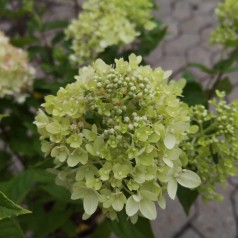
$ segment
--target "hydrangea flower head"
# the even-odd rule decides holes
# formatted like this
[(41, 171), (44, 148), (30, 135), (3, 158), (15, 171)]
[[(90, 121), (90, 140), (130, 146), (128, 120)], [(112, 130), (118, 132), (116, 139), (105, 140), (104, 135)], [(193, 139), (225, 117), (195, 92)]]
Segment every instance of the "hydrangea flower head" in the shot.
[(151, 13), (153, 5), (150, 0), (132, 0), (128, 1), (124, 0), (87, 0), (83, 5), (83, 10), (79, 15), (78, 19), (73, 21), (66, 31), (67, 38), (72, 38), (72, 48), (75, 55), (71, 55), (71, 59), (77, 62), (81, 65), (90, 62), (96, 58), (98, 54), (104, 51), (107, 47), (116, 45), (119, 46), (123, 46), (132, 43), (141, 32), (145, 30), (150, 30), (156, 25), (152, 20)]
[(31, 89), (35, 72), (34, 68), (28, 64), (28, 60), (27, 53), (20, 49), (13, 46), (9, 43), (9, 39), (3, 34), (5, 33), (0, 32), (0, 98), (10, 97), (14, 99), (19, 102), (23, 102), (24, 101), (28, 91)]
[(200, 178), (193, 172), (182, 168), (183, 162), (180, 158), (182, 151), (179, 146), (181, 142), (187, 138), (187, 134), (190, 128), (190, 120), (188, 106), (179, 100), (185, 81), (174, 82), (168, 82), (169, 72), (165, 72), (160, 68), (153, 70), (148, 66), (139, 66), (141, 58), (131, 54), (128, 62), (121, 59), (115, 60), (115, 66), (108, 65), (99, 59), (91, 66), (81, 68), (75, 82), (59, 90), (56, 96), (47, 96), (43, 105), (44, 110), (39, 110), (35, 123), (41, 136), (42, 144), (42, 149), (46, 155), (53, 157), (56, 165), (54, 171), (57, 176), (57, 183), (66, 186), (72, 193), (71, 199), (82, 199), (85, 211), (84, 218), (89, 218), (99, 206), (105, 214), (112, 219), (117, 218), (117, 213), (124, 209), (132, 221), (136, 222), (139, 215), (152, 220), (156, 218), (156, 210), (155, 203), (159, 203), (161, 207), (165, 206), (164, 194), (167, 190), (170, 197), (175, 198), (178, 183), (185, 187), (194, 188), (200, 184)]
[(238, 9), (238, 1), (236, 0), (225, 0), (224, 3), (220, 3), (217, 8), (215, 12), (218, 20), (219, 25), (211, 35), (210, 40), (211, 43), (216, 44), (222, 44), (226, 46), (230, 46), (237, 45), (238, 37), (238, 33), (237, 35), (238, 29), (238, 24), (237, 26), (238, 18), (238, 13), (237, 15)]

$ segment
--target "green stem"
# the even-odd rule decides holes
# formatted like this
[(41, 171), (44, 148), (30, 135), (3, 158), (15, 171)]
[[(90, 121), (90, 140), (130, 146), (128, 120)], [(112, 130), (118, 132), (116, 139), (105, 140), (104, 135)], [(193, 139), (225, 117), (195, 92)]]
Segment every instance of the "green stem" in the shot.
[(128, 96), (127, 96), (121, 100), (122, 104), (123, 104), (128, 100), (131, 98)]
[(214, 93), (219, 83), (222, 78), (224, 73), (223, 74), (222, 72), (218, 74), (214, 81), (213, 86), (212, 86), (208, 95), (208, 99), (211, 99), (214, 95)]
[[(223, 77), (223, 74), (224, 76), (225, 72), (219, 72), (216, 77), (215, 76), (214, 83), (212, 80), (211, 82), (213, 82), (212, 86), (211, 85), (209, 93), (208, 95), (208, 99), (209, 99), (214, 96), (214, 93), (220, 81)], [(238, 50), (238, 48), (236, 48), (229, 54), (228, 58), (225, 59), (233, 60), (232, 61), (232, 65), (235, 61), (237, 56)]]
[(202, 127), (201, 128), (202, 131), (195, 136), (194, 138), (197, 139), (203, 135), (204, 135), (208, 132), (214, 129), (217, 125), (217, 123), (214, 123), (210, 125), (210, 126), (203, 130)]
[(73, 0), (74, 2), (74, 6), (76, 19), (78, 16), (79, 12), (83, 10), (81, 5), (79, 4), (77, 0)]
[(133, 193), (122, 183), (123, 188), (131, 195), (133, 195)]

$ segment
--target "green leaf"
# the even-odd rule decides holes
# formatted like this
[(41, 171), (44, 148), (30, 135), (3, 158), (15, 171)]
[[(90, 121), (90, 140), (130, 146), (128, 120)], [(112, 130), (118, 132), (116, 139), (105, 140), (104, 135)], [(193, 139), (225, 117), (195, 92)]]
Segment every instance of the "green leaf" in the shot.
[(222, 81), (221, 79), (217, 85), (216, 89), (220, 91), (224, 91), (226, 94), (227, 95), (232, 92), (233, 87), (231, 83), (229, 78), (227, 77), (223, 78)]
[[(12, 19), (16, 19), (17, 14), (18, 16), (18, 10), (17, 12), (10, 10), (5, 7), (6, 8), (2, 9), (0, 7), (0, 12), (1, 16), (8, 17), (6, 18)], [(4, 2), (3, 3), (4, 5)], [(5, 11), (2, 11), (3, 10)]]
[(118, 212), (118, 221), (109, 221), (111, 226), (112, 231), (119, 237), (122, 238), (130, 238), (134, 237), (139, 238), (154, 238), (153, 232), (151, 228), (151, 224), (149, 220), (144, 218), (139, 217), (137, 222), (136, 224), (132, 224), (128, 219), (126, 214), (124, 212), (120, 212), (119, 214)]
[(62, 20), (58, 20), (54, 21), (48, 22), (43, 25), (43, 29), (44, 31), (53, 30), (60, 28), (64, 28), (68, 26), (68, 21)]
[(8, 197), (10, 199), (17, 203), (21, 203), (30, 190), (34, 181), (33, 180), (33, 176), (34, 176), (31, 170), (26, 170), (17, 176), (12, 178), (12, 179), (5, 182), (1, 182), (0, 185), (0, 190), (5, 193)]
[(0, 114), (0, 121), (4, 118), (9, 116), (10, 115), (4, 114)]
[(0, 3), (0, 15), (2, 15), (2, 12), (5, 11), (5, 7), (8, 1), (9, 0), (1, 0)]
[(55, 175), (46, 171), (47, 170), (36, 169), (32, 169), (32, 179), (36, 182), (38, 183), (39, 187), (40, 188), (47, 192), (51, 196), (55, 199), (62, 202), (78, 203), (80, 202), (81, 204), (81, 200), (76, 202), (69, 199), (71, 195), (69, 191), (65, 188), (56, 184), (55, 183)]
[(183, 187), (179, 185), (178, 187), (177, 196), (179, 200), (181, 205), (183, 208), (184, 212), (188, 215), (191, 207), (197, 198), (199, 194), (197, 190), (193, 190), (186, 188)]
[(206, 105), (207, 103), (206, 97), (201, 84), (200, 84), (196, 81), (195, 80), (195, 76), (191, 73), (187, 71), (183, 74), (183, 76), (186, 80), (186, 84), (183, 90), (183, 95), (184, 97), (180, 99), (182, 100), (190, 106), (196, 105), (199, 104)]
[(64, 224), (70, 220), (70, 216), (74, 213), (75, 213), (79, 212), (78, 208), (74, 206), (74, 207), (69, 206), (67, 203), (55, 202), (54, 200), (54, 202), (50, 208), (46, 209), (44, 200), (43, 202), (39, 201), (36, 200), (32, 206), (32, 209), (33, 213), (27, 217), (21, 217), (21, 223), (29, 230), (33, 231), (33, 237), (36, 238), (41, 238), (49, 236), (49, 234), (64, 226)]
[(50, 183), (54, 182), (55, 180), (55, 175), (49, 172), (44, 169), (33, 168), (28, 170), (32, 177), (32, 180), (34, 180), (34, 182), (38, 182), (47, 184)]
[(59, 201), (65, 202), (69, 202), (70, 200), (70, 192), (66, 189), (63, 187), (56, 185), (54, 181), (51, 181), (53, 182), (45, 185), (40, 185), (40, 189), (41, 188), (47, 192), (51, 196)]
[(189, 188), (194, 188), (198, 187), (201, 183), (201, 179), (200, 178), (195, 172), (188, 170), (184, 170), (184, 172), (183, 170), (181, 174), (180, 172), (180, 175), (176, 178), (178, 183), (184, 187)]
[[(236, 39), (234, 40), (227, 40), (227, 42), (225, 44), (226, 47), (229, 48), (227, 47), (234, 48), (236, 49), (238, 45), (238, 43)], [(237, 28), (237, 24), (235, 24), (236, 30)]]
[(236, 66), (232, 66), (228, 71), (227, 69), (227, 73), (229, 73), (238, 72), (238, 67)]
[(111, 227), (109, 222), (107, 221), (109, 220), (105, 220), (105, 221), (99, 224), (94, 232), (90, 237), (91, 238), (109, 238), (111, 234), (112, 230), (111, 232)]
[(215, 74), (216, 71), (211, 68), (209, 68), (202, 64), (194, 63), (190, 63), (186, 66), (195, 68), (199, 69), (203, 72), (211, 75), (214, 74)]
[(56, 34), (53, 38), (51, 42), (53, 46), (59, 43), (65, 39), (65, 34), (62, 32), (60, 32)]
[[(10, 146), (13, 151), (16, 152), (23, 154), (26, 156), (32, 157), (36, 155), (42, 155), (42, 154), (40, 150), (40, 142), (37, 140), (31, 140), (33, 139), (22, 134), (17, 137), (13, 137), (13, 133), (11, 136)], [(29, 145), (29, 144), (31, 144), (30, 148)]]
[(6, 152), (0, 151), (0, 168), (1, 178), (3, 179), (6, 173), (6, 176), (10, 175), (7, 173), (9, 173), (8, 166), (10, 165), (11, 159), (10, 161), (11, 155), (7, 154)]
[(224, 73), (229, 72), (230, 68), (231, 69), (233, 62), (234, 64), (234, 60), (233, 58), (229, 58), (231, 59), (221, 60), (215, 64), (213, 68), (214, 68), (214, 70), (218, 73)]
[(52, 174), (44, 170), (38, 169), (28, 169), (30, 170), (26, 170), (20, 174), (5, 182), (1, 182), (0, 185), (0, 190), (7, 195), (7, 197), (17, 203), (21, 203), (25, 198), (30, 191), (34, 183), (39, 182), (47, 184), (54, 184), (54, 180), (55, 176)]
[(20, 227), (16, 222), (11, 219), (7, 218), (7, 219), (0, 220), (0, 238), (24, 238), (24, 236), (22, 231)]
[(156, 27), (149, 31), (143, 31), (141, 37), (139, 37), (140, 42), (140, 46), (137, 53), (135, 54), (140, 55), (148, 55), (152, 50), (158, 46), (158, 45), (162, 40), (165, 36), (167, 32), (167, 28), (162, 26), (161, 22), (155, 19)]
[(31, 212), (23, 208), (16, 204), (8, 198), (7, 197), (5, 194), (0, 191), (0, 220), (5, 218), (9, 218), (13, 216), (16, 216), (24, 214), (31, 213)]
[(11, 42), (14, 46), (18, 47), (22, 47), (31, 45), (37, 42), (38, 40), (37, 38), (33, 37), (16, 37), (12, 39), (11, 38)]

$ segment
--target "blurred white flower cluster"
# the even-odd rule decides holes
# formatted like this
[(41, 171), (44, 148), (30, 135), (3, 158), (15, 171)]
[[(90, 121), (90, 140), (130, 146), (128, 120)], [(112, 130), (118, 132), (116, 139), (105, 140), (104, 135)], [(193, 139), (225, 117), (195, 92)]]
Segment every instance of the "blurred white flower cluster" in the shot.
[(13, 98), (20, 103), (24, 102), (25, 98), (27, 94), (31, 89), (35, 72), (34, 68), (28, 64), (28, 58), (27, 53), (20, 49), (15, 47), (9, 43), (9, 39), (6, 37), (4, 33), (0, 31), (0, 98)]
[(108, 46), (123, 46), (131, 43), (145, 30), (150, 30), (155, 27), (155, 23), (152, 18), (151, 13), (153, 6), (152, 2), (149, 0), (89, 0), (83, 4), (83, 10), (79, 15), (78, 19), (73, 21), (66, 30), (66, 37), (72, 39), (72, 49), (74, 53), (71, 57), (72, 61), (79, 63), (81, 65), (90, 63), (97, 58), (98, 54), (104, 51)]

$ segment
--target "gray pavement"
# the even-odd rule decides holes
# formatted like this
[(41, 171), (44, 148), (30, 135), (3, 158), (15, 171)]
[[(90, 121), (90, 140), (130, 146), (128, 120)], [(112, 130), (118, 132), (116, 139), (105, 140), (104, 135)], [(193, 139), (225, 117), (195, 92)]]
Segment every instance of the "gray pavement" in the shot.
[(209, 46), (208, 39), (210, 33), (216, 24), (214, 13), (214, 10), (217, 4), (218, 0), (157, 0), (159, 7), (159, 11), (155, 12), (155, 16), (163, 21), (168, 27), (168, 35), (159, 47), (149, 56), (148, 60), (152, 66), (160, 66), (166, 69), (171, 69), (176, 72), (183, 70), (185, 64), (189, 62), (195, 62), (210, 65), (219, 57), (219, 47)]

